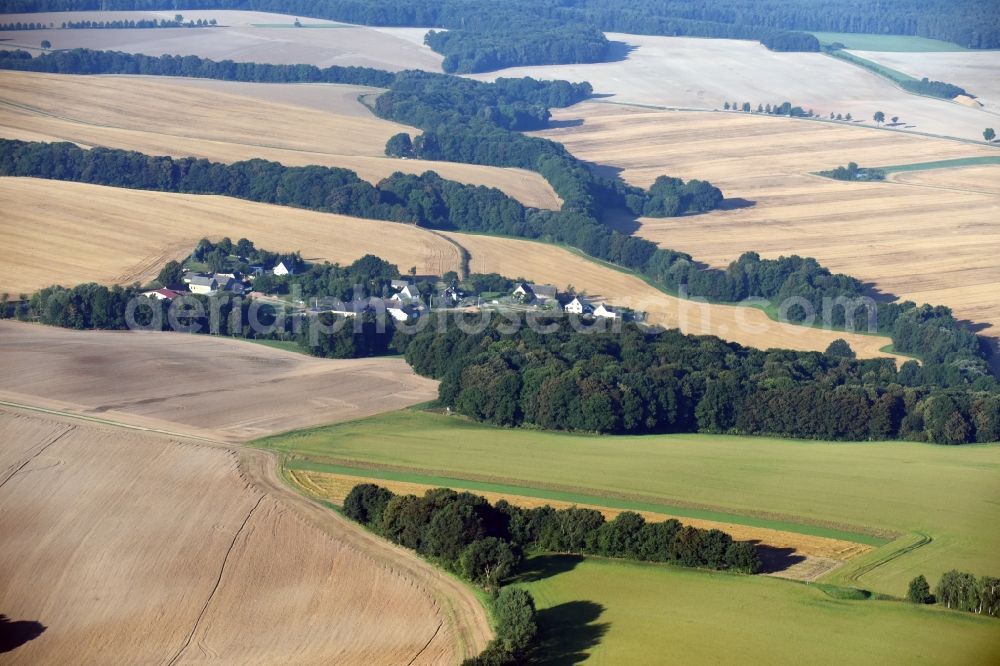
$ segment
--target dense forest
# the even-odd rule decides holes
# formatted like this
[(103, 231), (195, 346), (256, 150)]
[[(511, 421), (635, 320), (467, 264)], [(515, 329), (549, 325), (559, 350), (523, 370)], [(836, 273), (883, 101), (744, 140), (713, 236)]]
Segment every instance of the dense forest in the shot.
[[(873, 34), (915, 35), (949, 41), (970, 48), (1000, 48), (1000, 16), (991, 3), (977, 0), (900, 0), (889, 5), (858, 0), (846, 0), (833, 4), (820, 0), (720, 0), (702, 1), (632, 0), (509, 0), (503, 3), (471, 0), (189, 0), (183, 7), (193, 9), (238, 9), (273, 12), (378, 26), (408, 26), (449, 29), (450, 37), (429, 40), (448, 58), (453, 71), (479, 71), (503, 66), (590, 61), (605, 54), (598, 31), (656, 35), (754, 39), (768, 42), (783, 50), (800, 47), (815, 51), (813, 40), (801, 35), (801, 31), (854, 32)], [(9, 0), (4, 8), (8, 13), (80, 10), (175, 10), (174, 0)]]
[(687, 336), (675, 330), (655, 332), (628, 323), (613, 332), (598, 321), (582, 331), (564, 318), (527, 323), (510, 316), (469, 332), (456, 325), (430, 325), (406, 341), (405, 358), (417, 372), (440, 380), (439, 397), (441, 403), (475, 419), (503, 426), (531, 425), (548, 429), (611, 433), (696, 432), (783, 436), (829, 440), (907, 439), (951, 444), (1000, 441), (1000, 384), (992, 378), (982, 378), (975, 389), (942, 389), (931, 371), (910, 360), (898, 369), (891, 359), (856, 360), (842, 342), (825, 353), (751, 349), (710, 336)]

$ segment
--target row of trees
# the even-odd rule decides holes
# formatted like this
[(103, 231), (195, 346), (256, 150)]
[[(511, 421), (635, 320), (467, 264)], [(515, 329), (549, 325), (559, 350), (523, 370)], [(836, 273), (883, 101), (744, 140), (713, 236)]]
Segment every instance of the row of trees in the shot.
[(175, 76), (240, 81), (276, 83), (287, 82), (298, 83), (311, 82), (338, 83), (382, 87), (388, 87), (394, 79), (393, 73), (366, 67), (351, 67), (331, 66), (323, 69), (312, 65), (278, 65), (242, 62), (238, 63), (229, 60), (215, 61), (197, 56), (164, 55), (157, 57), (112, 51), (101, 51), (89, 49), (71, 49), (48, 53), (35, 57), (23, 50), (0, 51), (0, 69), (72, 74), (121, 74)]
[(374, 484), (361, 484), (354, 487), (344, 501), (344, 514), (394, 542), (433, 559), (446, 568), (487, 589), (496, 589), (513, 573), (525, 551), (584, 554), (643, 561), (670, 562), (686, 566), (755, 573), (762, 567), (756, 551), (750, 542), (737, 542), (720, 530), (702, 530), (671, 519), (657, 523), (647, 523), (638, 513), (625, 511), (609, 522), (598, 510), (577, 508), (555, 509), (548, 505), (531, 509), (520, 508), (502, 500), (493, 506), (482, 496), (440, 488), (427, 491), (423, 496), (399, 495)]
[(489, 322), (477, 332), (468, 332), (452, 321), (442, 325), (433, 320), (420, 332), (399, 343), (414, 371), (440, 380), (439, 402), (475, 419), (503, 426), (531, 425), (549, 429), (610, 433), (697, 432), (774, 435), (831, 440), (906, 439), (953, 444), (1000, 441), (1000, 385), (992, 378), (983, 379), (977, 389), (939, 390), (916, 362), (907, 362), (898, 371), (890, 359), (856, 360), (850, 350), (833, 349), (827, 354), (781, 350), (758, 351), (707, 336), (686, 336), (675, 330), (651, 333), (631, 323), (611, 332), (601, 321), (579, 331), (568, 319), (536, 320), (533, 327), (513, 315)]
[(1000, 618), (1000, 578), (989, 576), (983, 576), (978, 579), (970, 573), (951, 570), (943, 574), (933, 594), (927, 581), (923, 575), (918, 576), (910, 582), (907, 595), (909, 601), (920, 604), (930, 604), (937, 603), (952, 609)]
[[(810, 315), (827, 311), (829, 325), (865, 328), (874, 316), (879, 330), (892, 336), (897, 351), (919, 355), (943, 387), (971, 384), (990, 374), (976, 335), (962, 328), (946, 308), (917, 307), (912, 303), (869, 303), (864, 307), (826, 307), (831, 299), (857, 299), (865, 294), (863, 283), (851, 277), (832, 274), (813, 260), (793, 256), (767, 261), (750, 252), (724, 270), (700, 268), (689, 255), (659, 248), (651, 242), (613, 231), (585, 212), (573, 210), (551, 211), (528, 209), (498, 190), (449, 182), (430, 172), (419, 176), (397, 173), (373, 186), (347, 170), (323, 167), (287, 167), (260, 159), (226, 165), (192, 158), (149, 157), (140, 153), (105, 149), (83, 150), (69, 143), (49, 144), (0, 140), (0, 175), (40, 177), (166, 191), (218, 194), (384, 220), (413, 222), (434, 228), (485, 232), (549, 240), (574, 246), (589, 254), (639, 272), (661, 286), (711, 300), (729, 302), (755, 297), (781, 303), (795, 298), (786, 315), (793, 321), (808, 321)], [(706, 183), (662, 179), (634, 205), (650, 203), (652, 213), (674, 212), (680, 206), (703, 210), (719, 201), (718, 191)]]

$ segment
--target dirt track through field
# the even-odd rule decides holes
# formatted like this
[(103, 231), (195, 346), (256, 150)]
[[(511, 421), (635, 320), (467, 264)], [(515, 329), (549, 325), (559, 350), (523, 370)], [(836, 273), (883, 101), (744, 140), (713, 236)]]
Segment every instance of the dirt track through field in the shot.
[(463, 183), (495, 187), (530, 206), (556, 209), (560, 200), (540, 174), (524, 170), (432, 161), (385, 158), (385, 142), (396, 133), (418, 134), (420, 130), (374, 117), (358, 100), (358, 96), (379, 94), (379, 89), (335, 84), (261, 84), (160, 77), (61, 75), (0, 71), (0, 137), (36, 141), (69, 141), (85, 147), (102, 146), (177, 157), (194, 156), (224, 163), (259, 158), (294, 166), (320, 165), (350, 169), (373, 184), (397, 171), (420, 174), (429, 171)]
[(233, 339), (175, 333), (144, 333), (70, 330), (2, 320), (0, 330), (0, 399), (218, 440), (241, 441), (289, 430), (374, 415), (434, 399), (437, 382), (415, 375), (401, 358), (331, 360), (320, 359)]

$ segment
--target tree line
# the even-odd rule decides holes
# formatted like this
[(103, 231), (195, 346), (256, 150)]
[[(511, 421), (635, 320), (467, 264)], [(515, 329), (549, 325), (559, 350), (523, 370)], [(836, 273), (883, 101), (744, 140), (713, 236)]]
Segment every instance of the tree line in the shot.
[[(536, 320), (544, 335), (514, 314), (490, 321), (477, 332), (470, 332), (452, 322), (442, 326), (432, 320), (423, 330), (403, 341), (406, 359), (416, 372), (440, 380), (439, 403), (477, 420), (507, 427), (527, 425), (548, 429), (608, 433), (697, 432), (781, 436), (829, 440), (869, 440), (904, 439), (951, 444), (1000, 441), (1000, 384), (990, 377), (973, 388), (944, 389), (934, 383), (936, 376), (911, 360), (898, 369), (891, 359), (856, 360), (835, 347), (826, 353), (751, 349), (710, 336), (687, 336), (676, 330), (649, 331), (629, 322), (612, 331), (601, 321), (582, 331), (566, 318)], [(445, 312), (431, 317), (453, 317)]]
[[(483, 69), (528, 64), (591, 61), (582, 59), (596, 56), (601, 42), (593, 36), (600, 30), (638, 34), (768, 40), (780, 48), (804, 47), (813, 50), (814, 43), (801, 31), (849, 32), (922, 36), (950, 41), (969, 48), (995, 48), (1000, 46), (1000, 21), (990, 4), (972, 0), (904, 0), (888, 5), (855, 0), (833, 4), (819, 0), (789, 0), (779, 3), (756, 0), (713, 0), (709, 2), (664, 2), (660, 0), (631, 0), (626, 6), (616, 0), (578, 0), (571, 3), (513, 0), (503, 3), (461, 0), (374, 0), (364, 3), (353, 0), (200, 0), (197, 8), (265, 11), (369, 25), (445, 28), (453, 35), (441, 48), (446, 58), (455, 56), (448, 66)], [(80, 10), (174, 10), (173, 0), (9, 0), (7, 12), (29, 12)]]
[(647, 522), (637, 513), (625, 511), (609, 522), (598, 510), (577, 508), (555, 509), (549, 505), (526, 510), (500, 499), (494, 506), (481, 496), (442, 488), (429, 490), (421, 497), (414, 495), (397, 495), (375, 484), (360, 484), (353, 488), (344, 501), (344, 514), (388, 539), (434, 560), (446, 568), (487, 589), (496, 589), (514, 572), (525, 552), (569, 553), (654, 562), (668, 562), (685, 566), (756, 573), (762, 565), (752, 543), (734, 541), (730, 535), (719, 530), (703, 530), (671, 519), (661, 522)]
[(831, 170), (818, 172), (819, 174), (836, 180), (849, 181), (865, 180), (870, 181), (880, 181), (885, 180), (885, 170), (876, 168), (861, 168), (856, 162), (849, 162), (847, 166), (839, 166)]
[(950, 570), (942, 575), (932, 595), (927, 579), (922, 574), (911, 581), (908, 588), (907, 599), (916, 604), (940, 604), (952, 609), (994, 617), (1000, 617), (1000, 578), (989, 576), (983, 576), (977, 579), (973, 574), (956, 570)]
[[(690, 255), (660, 248), (645, 239), (619, 234), (584, 212), (572, 210), (550, 211), (527, 208), (498, 190), (446, 181), (430, 171), (420, 176), (397, 173), (373, 186), (349, 170), (315, 166), (294, 168), (258, 159), (226, 165), (193, 158), (155, 157), (133, 152), (100, 148), (85, 150), (68, 143), (50, 144), (0, 140), (0, 175), (40, 177), (150, 190), (215, 194), (383, 220), (412, 222), (432, 228), (495, 233), (569, 244), (590, 255), (636, 271), (668, 290), (686, 289), (688, 295), (715, 301), (733, 302), (752, 297), (777, 302), (799, 299), (786, 313), (791, 322), (808, 322), (810, 315), (826, 311), (831, 326), (864, 329), (874, 316), (879, 331), (890, 335), (898, 352), (917, 354), (941, 386), (960, 386), (991, 378), (984, 351), (975, 334), (960, 326), (947, 308), (917, 307), (913, 302), (879, 304), (867, 307), (826, 307), (831, 299), (855, 299), (865, 295), (864, 285), (858, 279), (832, 273), (814, 260), (791, 256), (769, 261), (747, 252), (725, 270), (700, 268)], [(718, 200), (710, 185), (668, 179), (659, 181), (642, 199), (669, 201), (672, 192), (691, 205)]]

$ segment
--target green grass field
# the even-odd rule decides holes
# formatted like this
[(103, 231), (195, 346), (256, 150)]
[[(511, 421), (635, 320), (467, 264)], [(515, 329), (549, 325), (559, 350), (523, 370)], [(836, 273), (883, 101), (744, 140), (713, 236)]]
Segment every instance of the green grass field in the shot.
[(996, 156), (987, 156), (963, 158), (897, 165), (875, 167), (888, 173), (940, 169), (969, 167), (970, 166), (1000, 165), (1000, 155)]
[[(410, 473), (604, 497), (721, 512), (746, 521), (761, 519), (871, 534), (890, 532), (909, 535), (853, 562), (833, 574), (834, 580), (897, 596), (904, 595), (909, 579), (922, 572), (934, 583), (943, 571), (956, 567), (981, 575), (1000, 572), (1000, 445), (939, 446), (904, 442), (870, 443), (836, 443), (699, 435), (627, 436), (592, 436), (494, 428), (443, 415), (407, 410), (359, 421), (297, 432), (258, 441), (296, 459), (342, 466), (379, 466)], [(915, 540), (926, 539), (920, 546), (889, 558)]]
[(817, 587), (769, 578), (727, 575), (672, 567), (566, 556), (554, 556), (529, 559), (524, 585), (534, 596), (539, 613), (541, 650), (534, 663), (545, 664), (720, 664), (736, 663), (759, 664), (996, 664), (1000, 658), (1000, 621), (931, 607), (920, 607), (898, 601), (855, 601), (834, 598)]
[(822, 45), (827, 45), (837, 42), (844, 44), (847, 49), (867, 51), (898, 52), (957, 52), (971, 50), (949, 42), (913, 36), (859, 34), (861, 33), (843, 33), (813, 32)]

